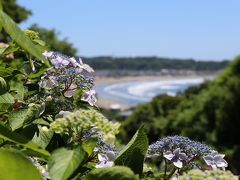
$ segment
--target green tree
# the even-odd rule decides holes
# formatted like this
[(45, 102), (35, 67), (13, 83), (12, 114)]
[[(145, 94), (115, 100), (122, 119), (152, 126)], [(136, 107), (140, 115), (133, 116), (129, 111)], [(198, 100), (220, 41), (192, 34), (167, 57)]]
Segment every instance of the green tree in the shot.
[[(16, 0), (0, 0), (1, 3), (3, 8), (3, 11), (7, 13), (16, 23), (20, 23), (27, 19), (32, 13), (32, 12), (24, 7), (21, 6), (17, 4)], [(1, 42), (5, 42), (9, 40), (9, 37), (3, 30), (0, 34), (0, 40)]]

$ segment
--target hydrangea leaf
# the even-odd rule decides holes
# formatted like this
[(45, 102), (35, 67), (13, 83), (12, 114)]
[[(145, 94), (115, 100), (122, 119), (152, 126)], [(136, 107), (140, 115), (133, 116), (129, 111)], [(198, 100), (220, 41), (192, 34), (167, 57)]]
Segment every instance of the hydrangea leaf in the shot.
[(54, 151), (50, 157), (48, 163), (49, 172), (50, 176), (53, 180), (59, 180), (68, 179), (72, 174), (79, 166), (85, 159), (86, 155), (86, 153), (79, 145), (77, 148), (70, 150), (69, 150), (65, 148), (60, 148)]
[(0, 124), (0, 138), (4, 139), (5, 140), (13, 142), (21, 145), (30, 149), (44, 157), (46, 157), (50, 155), (46, 150), (42, 149), (42, 148), (31, 141), (22, 136), (21, 135), (11, 131), (5, 127)]
[(24, 33), (8, 15), (1, 10), (0, 11), (0, 23), (4, 29), (16, 43), (20, 46), (30, 54), (43, 62), (45, 65), (50, 66), (48, 61), (41, 53), (39, 49), (35, 47), (35, 46), (31, 41)]
[(130, 141), (119, 154), (116, 158), (115, 162), (114, 160), (115, 165), (120, 165), (127, 166), (131, 168), (135, 174), (137, 174), (141, 175), (143, 170), (143, 164), (144, 158), (146, 154), (148, 147), (148, 139), (143, 126), (141, 126), (135, 134)]
[(10, 93), (6, 93), (2, 95), (0, 95), (0, 112), (4, 112), (5, 111), (9, 108), (11, 107), (11, 106), (14, 102), (14, 98)]
[(45, 149), (50, 142), (52, 138), (53, 134), (53, 132), (48, 130), (47, 131), (43, 129), (40, 126), (38, 127), (39, 131), (37, 132), (35, 132), (34, 137), (33, 136), (32, 141), (40, 146)]
[(24, 124), (25, 123), (30, 121), (34, 118), (37, 118), (39, 114), (41, 106), (39, 105), (34, 104), (27, 109), (21, 109), (13, 111), (9, 114), (9, 121), (10, 127), (11, 127), (13, 131), (23, 126)]
[(122, 166), (116, 166), (108, 168), (103, 168), (95, 169), (88, 174), (85, 178), (85, 180), (108, 180), (112, 179), (117, 180), (137, 180), (139, 179), (137, 175), (134, 174), (130, 168)]
[(91, 139), (87, 139), (84, 143), (83, 141), (82, 148), (83, 148), (85, 152), (88, 152), (86, 153), (90, 156), (92, 153), (95, 147), (97, 142), (97, 138), (89, 138)]
[(0, 160), (1, 158), (0, 165), (0, 170), (1, 168), (0, 175), (0, 179), (13, 179), (36, 180), (41, 180), (42, 178), (39, 172), (35, 166), (21, 154), (16, 152), (12, 152), (4, 149), (0, 149)]

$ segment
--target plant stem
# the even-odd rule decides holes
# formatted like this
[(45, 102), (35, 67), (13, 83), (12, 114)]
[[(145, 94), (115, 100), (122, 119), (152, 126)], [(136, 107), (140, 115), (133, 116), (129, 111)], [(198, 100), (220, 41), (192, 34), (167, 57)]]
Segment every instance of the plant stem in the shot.
[(176, 170), (176, 168), (174, 167), (167, 177), (167, 179), (170, 179)]
[(164, 157), (164, 180), (167, 180), (166, 176), (167, 174), (167, 161)]

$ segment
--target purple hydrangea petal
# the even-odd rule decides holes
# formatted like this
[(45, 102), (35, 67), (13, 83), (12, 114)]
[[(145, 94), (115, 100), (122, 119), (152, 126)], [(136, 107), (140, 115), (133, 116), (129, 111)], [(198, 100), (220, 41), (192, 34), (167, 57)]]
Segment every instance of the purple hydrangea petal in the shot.
[(182, 168), (183, 166), (182, 160), (181, 162), (179, 159), (175, 159), (177, 160), (173, 161), (173, 164), (178, 168)]
[(185, 153), (179, 153), (179, 156), (180, 160), (187, 160), (188, 157), (187, 156)]
[(169, 160), (172, 160), (174, 156), (174, 154), (170, 151), (168, 151), (164, 153), (163, 156), (164, 157)]

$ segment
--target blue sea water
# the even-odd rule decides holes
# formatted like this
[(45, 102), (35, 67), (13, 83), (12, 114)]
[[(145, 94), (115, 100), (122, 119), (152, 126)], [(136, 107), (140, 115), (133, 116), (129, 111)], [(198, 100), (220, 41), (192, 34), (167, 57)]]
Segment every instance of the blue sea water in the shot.
[(96, 85), (95, 89), (99, 98), (106, 98), (114, 100), (121, 103), (126, 104), (130, 106), (135, 106), (140, 103), (149, 102), (155, 95), (160, 94), (176, 95), (176, 93), (181, 92), (187, 89), (188, 87), (200, 84), (204, 81), (204, 78), (196, 78), (194, 79), (182, 79), (170, 80), (138, 81), (121, 82), (117, 83), (108, 83)]

